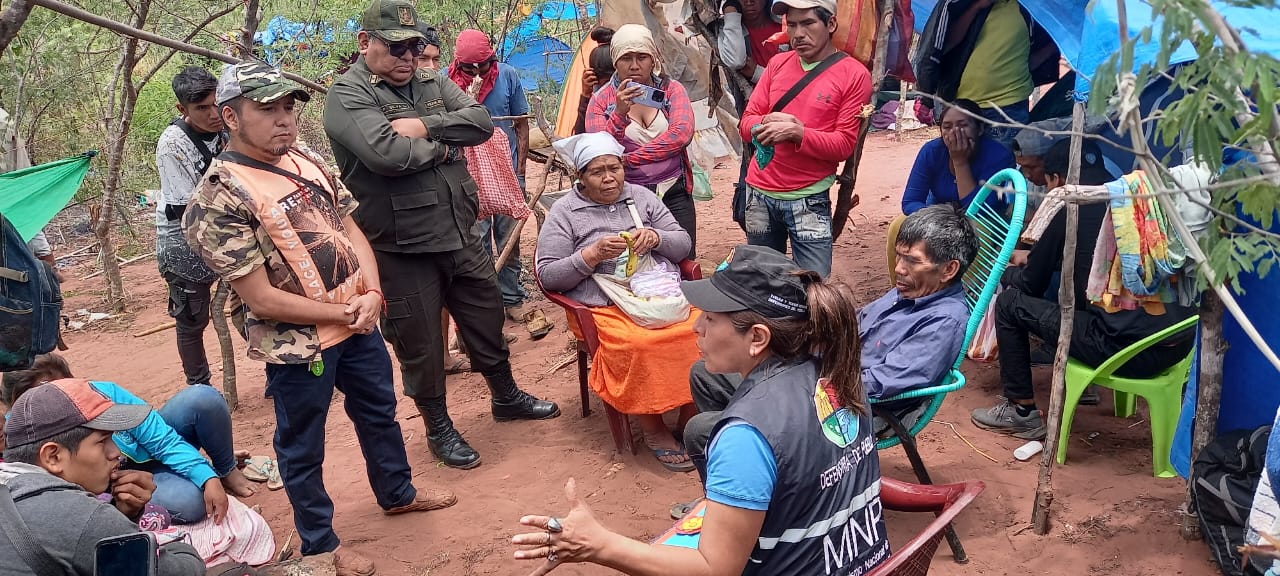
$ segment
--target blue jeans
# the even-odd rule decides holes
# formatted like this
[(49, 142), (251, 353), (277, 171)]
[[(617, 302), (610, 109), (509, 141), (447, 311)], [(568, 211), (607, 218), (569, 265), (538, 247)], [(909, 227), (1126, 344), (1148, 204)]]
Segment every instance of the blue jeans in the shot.
[(829, 193), (820, 193), (796, 200), (781, 200), (769, 197), (749, 185), (745, 221), (745, 227), (748, 244), (770, 247), (785, 255), (789, 239), (791, 244), (792, 258), (799, 267), (817, 272), (825, 277), (829, 276), (831, 269), (833, 240), (832, 233), (831, 212), (832, 208)]
[[(527, 294), (520, 281), (522, 266), (519, 252), (519, 244), (517, 243), (504, 266), (498, 272), (498, 283), (502, 293), (503, 307), (521, 306), (527, 298)], [(482, 237), (482, 245), (493, 260), (500, 254), (507, 240), (517, 221), (509, 217), (501, 215), (495, 215), (480, 222)]]
[[(1007, 123), (1011, 120), (1017, 123), (1024, 124), (1028, 123), (1030, 116), (1030, 111), (1028, 102), (999, 107), (982, 108), (982, 117), (992, 122)], [(1011, 149), (1015, 137), (1022, 128), (1012, 127), (1002, 127), (988, 126), (985, 134), (1000, 142), (1006, 147)]]
[(336, 550), (340, 542), (332, 527), (334, 505), (325, 489), (323, 478), (326, 421), (335, 388), (344, 393), (344, 408), (355, 429), (365, 463), (367, 475), (379, 506), (385, 510), (411, 503), (416, 496), (401, 430), (395, 414), (397, 404), (391, 361), (379, 330), (367, 335), (354, 335), (322, 352), (323, 372), (316, 377), (307, 364), (267, 364), (266, 369), (268, 388), (274, 401), (277, 424), (274, 444), (286, 493), (293, 508), (295, 525), (301, 539), (304, 556)]
[[(193, 385), (183, 389), (157, 411), (158, 415), (185, 440), (199, 450), (205, 450), (218, 477), (224, 477), (235, 468), (231, 415), (225, 400), (218, 390), (209, 385)], [(202, 488), (165, 465), (155, 462), (142, 466), (153, 473), (156, 488), (151, 501), (168, 510), (176, 524), (189, 524), (204, 520), (206, 512)]]

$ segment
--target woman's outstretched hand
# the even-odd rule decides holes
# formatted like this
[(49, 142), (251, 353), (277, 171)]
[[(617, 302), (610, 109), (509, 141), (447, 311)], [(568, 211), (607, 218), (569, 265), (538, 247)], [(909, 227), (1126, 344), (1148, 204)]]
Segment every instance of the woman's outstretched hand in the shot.
[(565, 486), (565, 496), (570, 505), (569, 513), (563, 517), (555, 517), (561, 531), (553, 531), (552, 517), (532, 515), (521, 517), (520, 524), (538, 531), (514, 535), (511, 542), (519, 548), (514, 553), (515, 559), (540, 561), (540, 565), (529, 576), (540, 576), (545, 575), (564, 563), (591, 562), (613, 534), (598, 522), (585, 502), (578, 496), (575, 479), (570, 478)]

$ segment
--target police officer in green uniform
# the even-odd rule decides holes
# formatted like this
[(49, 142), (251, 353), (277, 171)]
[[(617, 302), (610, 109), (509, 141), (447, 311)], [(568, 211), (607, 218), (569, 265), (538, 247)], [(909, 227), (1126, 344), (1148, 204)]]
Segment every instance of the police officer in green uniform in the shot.
[(493, 261), (483, 249), (477, 223), (477, 186), (468, 171), (461, 149), (488, 141), (494, 128), (489, 112), (446, 77), (414, 65), (426, 46), (413, 3), (403, 0), (373, 0), (363, 14), (358, 38), (360, 57), (332, 86), (325, 101), (324, 124), (343, 180), (360, 204), (354, 215), (375, 251), (387, 302), (381, 329), (400, 361), (405, 393), (417, 404), (427, 428), (430, 450), (448, 466), (467, 469), (477, 466), (481, 459), (454, 427), (446, 409), (442, 307), (447, 307), (459, 326), (474, 369), (484, 376), (492, 393), (492, 414), (497, 421), (554, 418), (561, 413), (556, 403), (540, 400), (516, 387), (503, 334), (504, 312)]

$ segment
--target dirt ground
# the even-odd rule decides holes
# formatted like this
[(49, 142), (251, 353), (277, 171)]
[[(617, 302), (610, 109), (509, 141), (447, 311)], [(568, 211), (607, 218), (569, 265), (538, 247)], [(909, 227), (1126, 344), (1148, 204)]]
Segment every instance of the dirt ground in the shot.
[[(669, 505), (700, 495), (696, 474), (674, 474), (663, 469), (643, 448), (637, 456), (616, 454), (598, 398), (590, 418), (581, 418), (575, 367), (550, 370), (566, 356), (569, 339), (562, 312), (536, 294), (533, 300), (558, 325), (551, 335), (535, 343), (523, 337), (511, 347), (516, 377), (528, 391), (559, 402), (565, 415), (549, 422), (497, 424), (488, 415), (488, 393), (479, 374), (449, 377), (451, 412), (464, 435), (483, 456), (485, 464), (469, 472), (439, 466), (427, 451), (422, 424), (409, 400), (401, 399), (398, 413), (418, 486), (444, 486), (459, 494), (459, 504), (447, 510), (394, 518), (384, 517), (373, 500), (353, 431), (338, 400), (330, 412), (325, 482), (336, 503), (335, 527), (346, 545), (373, 559), (383, 575), (523, 574), (533, 566), (512, 560), (509, 540), (522, 513), (564, 513), (563, 483), (574, 476), (600, 519), (615, 530), (638, 539), (650, 539), (670, 527)], [(948, 398), (937, 419), (918, 439), (935, 482), (984, 480), (987, 490), (959, 518), (956, 526), (972, 561), (957, 566), (944, 543), (933, 564), (934, 574), (981, 574), (1199, 575), (1216, 573), (1203, 544), (1181, 541), (1176, 510), (1185, 497), (1185, 482), (1151, 477), (1150, 430), (1143, 409), (1131, 420), (1114, 419), (1101, 407), (1085, 407), (1077, 417), (1068, 466), (1056, 468), (1052, 533), (1041, 538), (1028, 530), (1039, 459), (1023, 464), (1011, 455), (1022, 442), (980, 431), (969, 422), (970, 410), (991, 405), (1000, 388), (995, 366), (967, 363), (968, 386)], [(185, 384), (170, 330), (135, 339), (132, 334), (166, 321), (165, 288), (151, 259), (124, 268), (130, 312), (66, 334), (70, 350), (65, 353), (78, 376), (116, 381), (159, 406)], [(901, 190), (924, 134), (908, 136), (902, 141), (885, 133), (871, 135), (857, 187), (862, 203), (835, 251), (834, 276), (850, 284), (864, 305), (887, 290), (884, 235), (888, 222), (898, 213)], [(240, 406), (234, 417), (238, 447), (272, 455), (273, 409), (263, 394), (263, 367), (245, 357), (243, 342), (235, 336)], [(699, 204), (699, 256), (708, 271), (744, 238), (729, 216), (736, 163), (714, 170), (715, 200)], [(67, 271), (68, 312), (101, 309), (102, 279), (83, 279), (95, 268), (83, 262)], [(292, 529), (291, 509), (283, 491), (262, 492), (247, 501), (261, 506), (281, 543)], [(930, 520), (924, 515), (887, 514), (895, 550)], [(879, 453), (885, 476), (913, 479), (904, 452), (896, 448)], [(211, 329), (206, 340), (217, 383), (222, 382), (217, 341)], [(560, 574), (607, 574), (608, 569), (564, 565)], [(526, 269), (536, 236), (530, 225), (523, 235)], [(1050, 372), (1039, 368), (1037, 380), (1046, 399)], [(139, 213), (133, 221), (145, 229), (151, 216)], [(1098, 431), (1090, 446), (1082, 440)]]

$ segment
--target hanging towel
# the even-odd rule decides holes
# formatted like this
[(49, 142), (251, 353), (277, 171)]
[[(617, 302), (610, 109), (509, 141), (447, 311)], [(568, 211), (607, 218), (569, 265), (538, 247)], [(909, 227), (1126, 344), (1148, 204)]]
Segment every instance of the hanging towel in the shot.
[(1121, 268), (1123, 285), (1134, 295), (1140, 297), (1158, 295), (1163, 286), (1167, 291), (1169, 279), (1182, 267), (1185, 260), (1185, 248), (1176, 234), (1170, 234), (1170, 225), (1156, 198), (1133, 196), (1151, 193), (1150, 182), (1142, 171), (1135, 172), (1106, 185), (1111, 195), (1110, 204), (1118, 258)]

